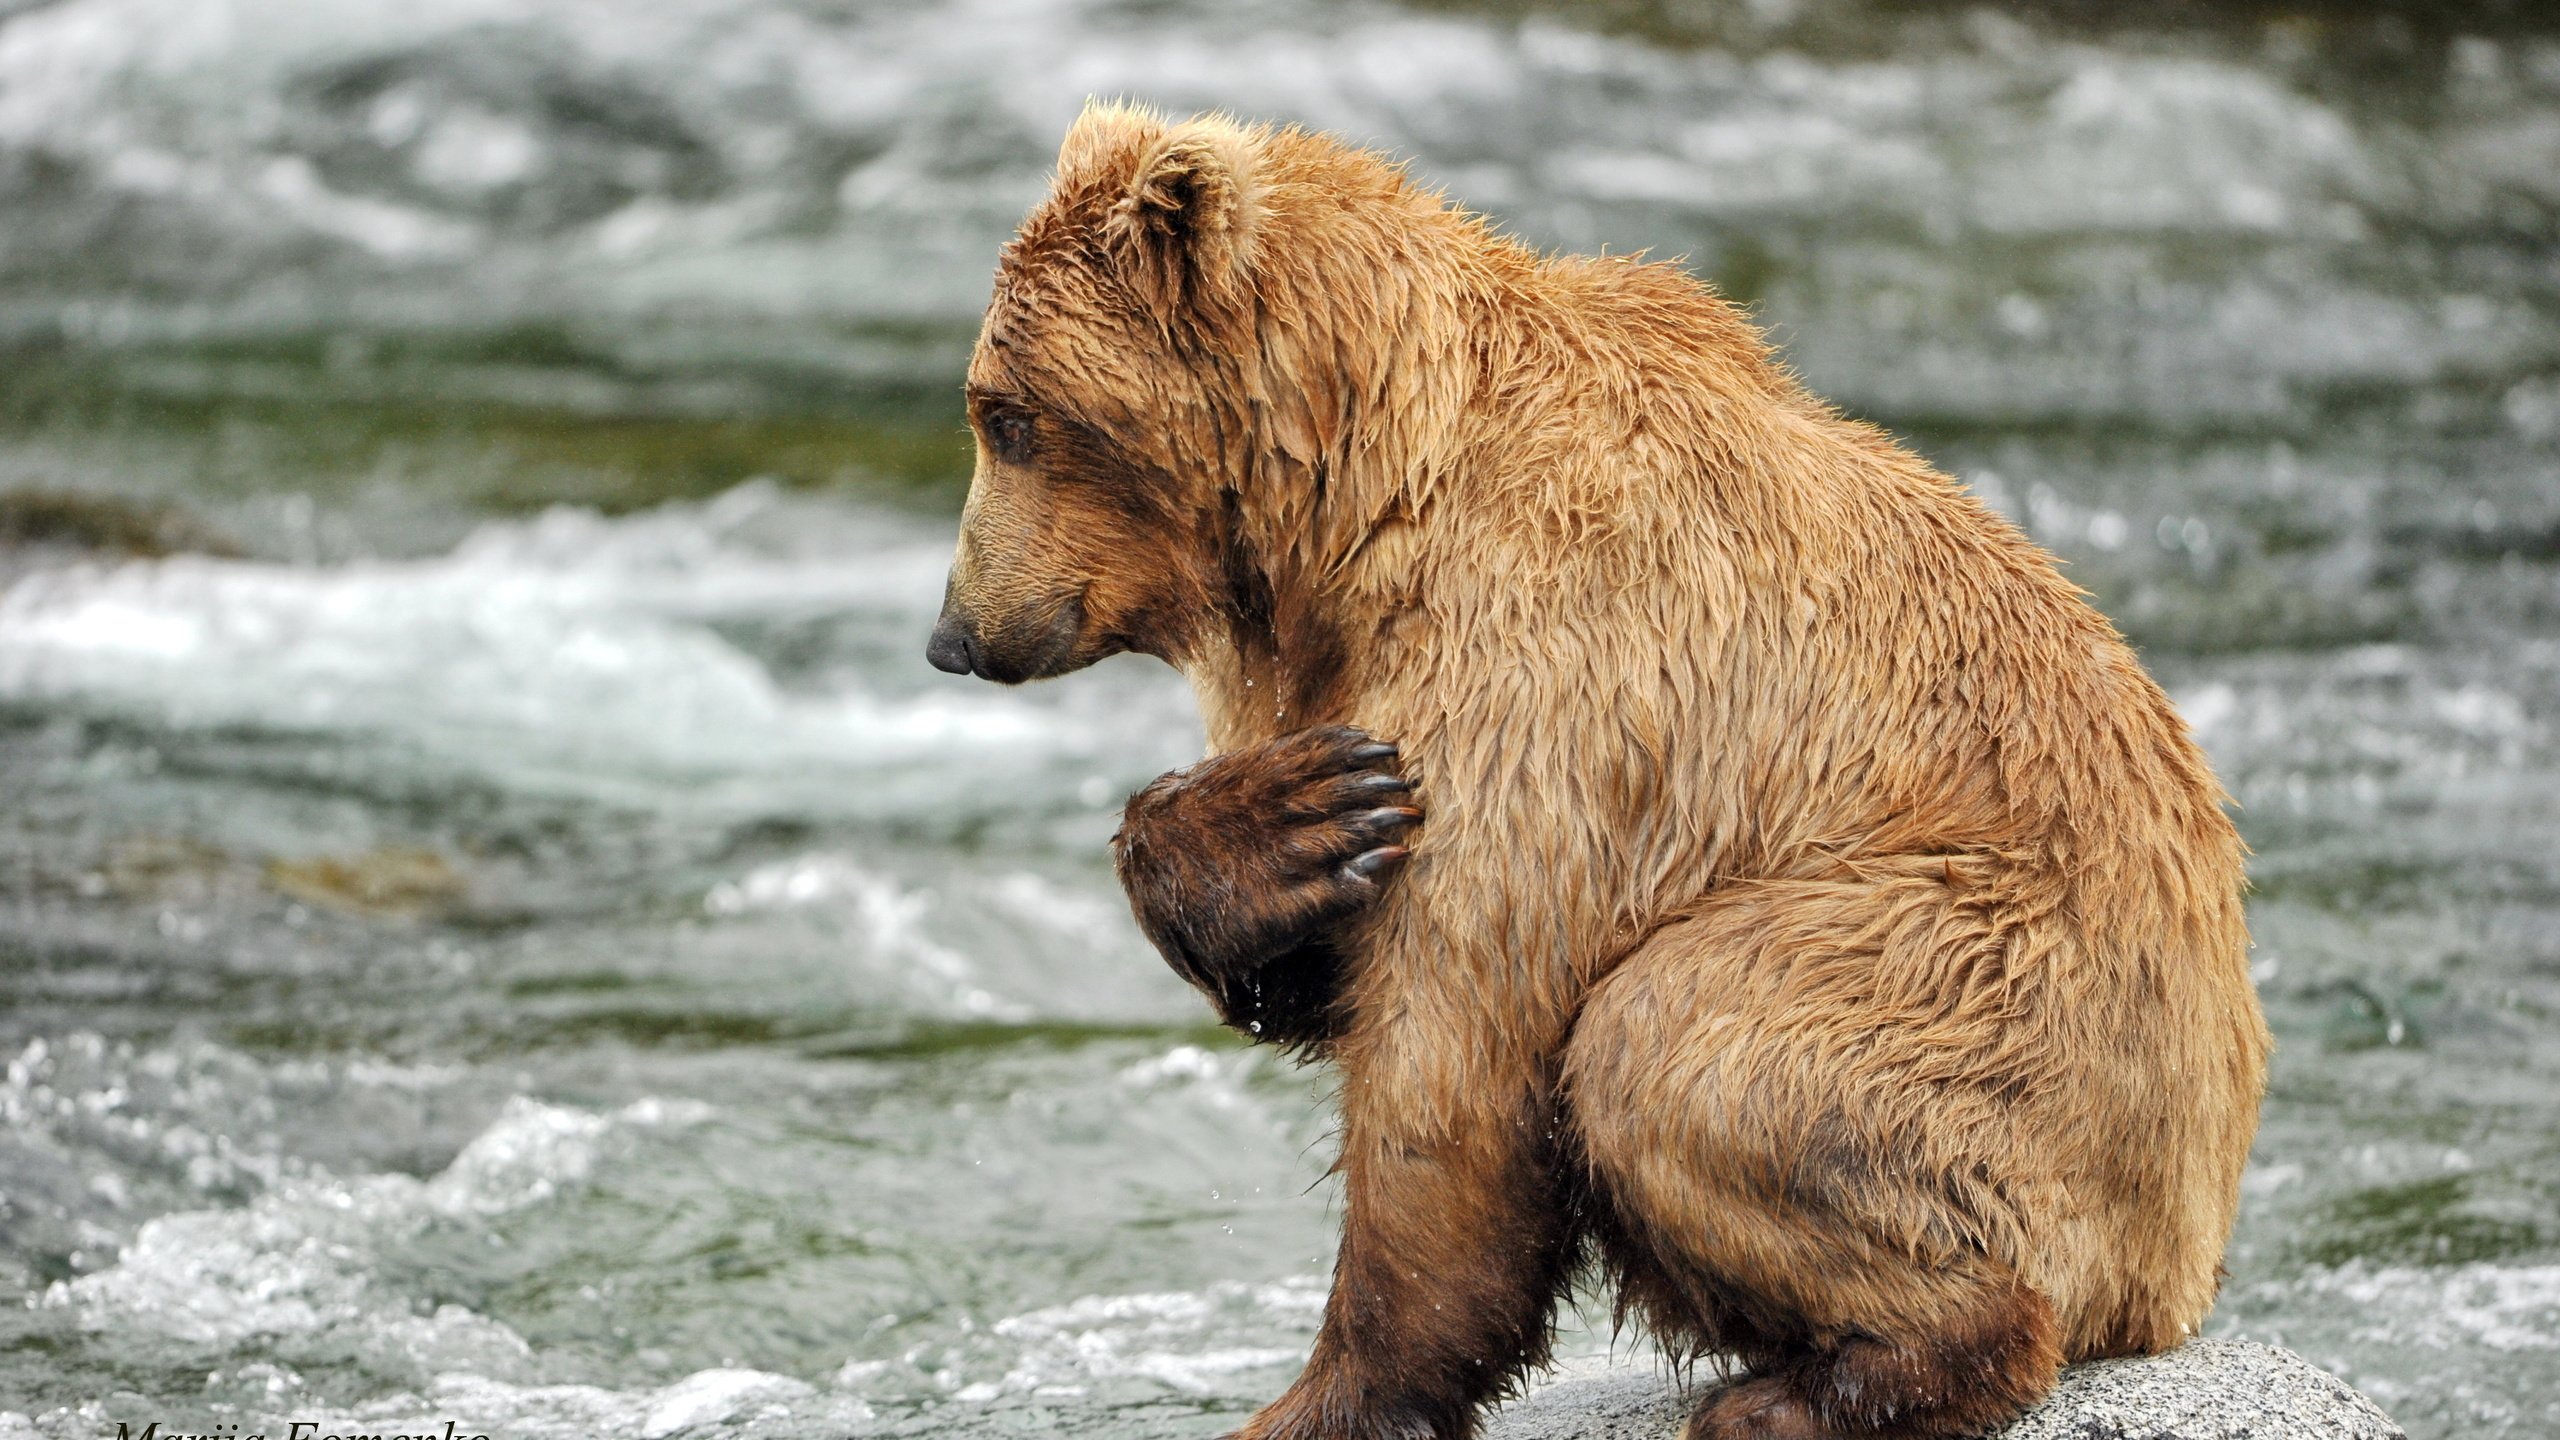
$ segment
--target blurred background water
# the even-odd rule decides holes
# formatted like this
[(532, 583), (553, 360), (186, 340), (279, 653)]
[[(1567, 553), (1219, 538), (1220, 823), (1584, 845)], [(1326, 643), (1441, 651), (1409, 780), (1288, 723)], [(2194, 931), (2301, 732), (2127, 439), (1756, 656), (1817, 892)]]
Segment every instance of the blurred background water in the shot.
[(2421, 1439), (2560, 1433), (2560, 14), (2526, 0), (1953, 5), (1862, 0), (1603, 0), (1579, 6), (1060, 0), (0, 0), (0, 1290), (0, 1440), (312, 1418), (463, 1424), (496, 1435), (1213, 1434), (1284, 1382), (1314, 1331), (1330, 1244), (1322, 1079), (1232, 1045), (1133, 934), (1102, 850), (1121, 796), (1201, 743), (1179, 682), (1136, 660), (1021, 693), (936, 676), (919, 659), (968, 459), (954, 391), (994, 256), (1087, 94), (1296, 120), (1381, 145), (1539, 244), (1675, 253), (1757, 309), (1816, 388), (1906, 436), (2065, 556), (2174, 692), (2237, 795), (2255, 858), (2257, 975), (2283, 1045), (2216, 1331), (2291, 1344), (2375, 1394)]

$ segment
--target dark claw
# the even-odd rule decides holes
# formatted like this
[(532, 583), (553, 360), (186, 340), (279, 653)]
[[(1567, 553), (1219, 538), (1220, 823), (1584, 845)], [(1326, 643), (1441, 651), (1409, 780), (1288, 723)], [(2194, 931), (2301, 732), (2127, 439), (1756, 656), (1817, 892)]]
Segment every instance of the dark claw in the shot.
[(1397, 754), (1397, 748), (1393, 743), (1373, 741), (1362, 745), (1350, 752), (1348, 758), (1354, 761), (1363, 763), (1392, 757)]
[(1383, 846), (1364, 852), (1347, 863), (1345, 868), (1349, 873), (1362, 878), (1372, 877), (1407, 856), (1411, 852), (1404, 846)]
[(1418, 821), (1421, 817), (1420, 811), (1409, 807), (1384, 807), (1366, 812), (1355, 818), (1353, 824), (1375, 829), (1380, 829), (1405, 825)]
[(1358, 777), (1353, 783), (1357, 788), (1377, 791), (1400, 790), (1408, 788), (1408, 783), (1401, 777), (1388, 774), (1369, 774)]

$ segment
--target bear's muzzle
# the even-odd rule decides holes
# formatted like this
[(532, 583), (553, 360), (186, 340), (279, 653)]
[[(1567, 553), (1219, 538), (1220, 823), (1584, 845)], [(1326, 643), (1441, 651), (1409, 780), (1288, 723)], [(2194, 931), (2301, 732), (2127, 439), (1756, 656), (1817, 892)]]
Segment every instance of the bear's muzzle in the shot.
[(931, 633), (926, 650), (926, 658), (938, 671), (958, 675), (973, 674), (976, 669), (975, 644), (968, 627), (955, 608), (946, 603)]

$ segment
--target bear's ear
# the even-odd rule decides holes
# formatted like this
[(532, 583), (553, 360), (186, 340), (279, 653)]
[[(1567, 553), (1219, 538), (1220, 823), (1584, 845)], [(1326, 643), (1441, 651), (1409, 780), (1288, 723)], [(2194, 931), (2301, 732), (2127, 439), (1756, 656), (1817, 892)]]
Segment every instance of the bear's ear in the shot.
[(1105, 232), (1134, 286), (1168, 317), (1198, 301), (1227, 299), (1248, 268), (1257, 206), (1252, 183), (1253, 150), (1247, 133), (1217, 121), (1197, 121), (1167, 130), (1141, 151), (1126, 190), (1105, 219)]

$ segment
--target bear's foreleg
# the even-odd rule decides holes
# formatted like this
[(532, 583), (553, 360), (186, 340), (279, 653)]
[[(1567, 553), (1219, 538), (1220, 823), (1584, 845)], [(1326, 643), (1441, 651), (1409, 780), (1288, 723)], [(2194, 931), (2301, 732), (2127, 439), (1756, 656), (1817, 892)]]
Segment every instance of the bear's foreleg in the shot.
[(1324, 726), (1214, 756), (1159, 778), (1129, 800), (1114, 846), (1117, 869), (1138, 924), (1174, 970), (1208, 997), (1226, 1023), (1260, 1041), (1316, 1048), (1333, 1038), (1342, 959), (1331, 937), (1341, 924), (1371, 905), (1408, 852), (1397, 841), (1421, 816), (1395, 767), (1396, 748), (1348, 726)]
[(1474, 1432), (1477, 1408), (1504, 1393), (1548, 1355), (1554, 1307), (1568, 1284), (1578, 1251), (1576, 1208), (1558, 1152), (1559, 1121), (1533, 1018), (1523, 1014), (1519, 1031), (1451, 1032), (1452, 1007), (1465, 1014), (1464, 967), (1453, 962), (1430, 979), (1451, 982), (1411, 1004), (1359, 1015), (1336, 1049), (1341, 1078), (1344, 1217), (1331, 1294), (1308, 1365), (1291, 1387), (1238, 1431), (1233, 1440), (1462, 1440)]

